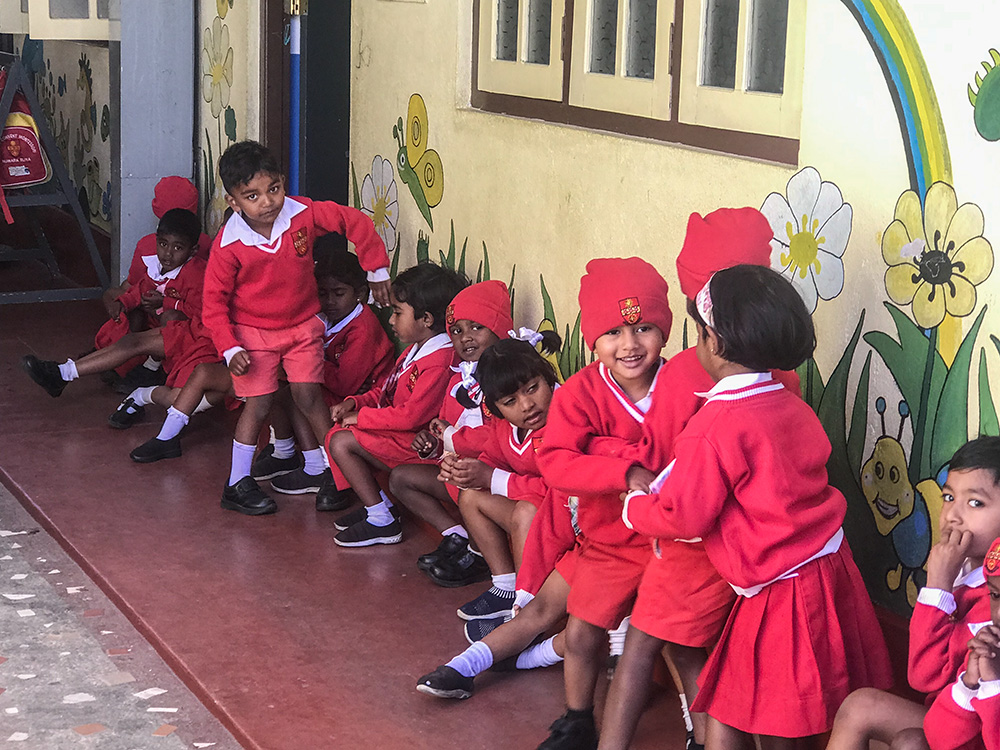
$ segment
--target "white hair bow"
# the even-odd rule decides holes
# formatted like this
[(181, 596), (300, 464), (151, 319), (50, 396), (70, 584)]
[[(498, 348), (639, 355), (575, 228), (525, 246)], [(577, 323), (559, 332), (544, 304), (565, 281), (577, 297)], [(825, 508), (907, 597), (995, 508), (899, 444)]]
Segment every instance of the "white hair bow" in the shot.
[(543, 340), (542, 334), (532, 329), (525, 327), (520, 327), (517, 331), (511, 330), (507, 331), (510, 338), (526, 341), (533, 346), (535, 346)]

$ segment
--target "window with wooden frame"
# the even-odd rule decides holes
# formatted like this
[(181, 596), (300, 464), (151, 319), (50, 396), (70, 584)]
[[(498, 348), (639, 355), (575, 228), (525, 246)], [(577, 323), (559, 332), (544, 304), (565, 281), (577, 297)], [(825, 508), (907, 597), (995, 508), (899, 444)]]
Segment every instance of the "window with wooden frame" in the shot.
[(30, 35), (36, 39), (48, 39), (94, 41), (120, 40), (120, 0), (27, 0), (29, 29)]
[(583, 126), (793, 164), (797, 162), (804, 50), (805, 4), (802, 0), (476, 0), (473, 17), (474, 37), (472, 106), (483, 110)]

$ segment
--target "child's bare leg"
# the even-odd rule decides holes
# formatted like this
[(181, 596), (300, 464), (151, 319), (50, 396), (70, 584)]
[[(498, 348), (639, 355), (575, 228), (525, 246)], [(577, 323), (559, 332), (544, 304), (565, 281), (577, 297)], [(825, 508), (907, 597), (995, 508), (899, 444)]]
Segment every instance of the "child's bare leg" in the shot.
[(799, 738), (789, 738), (764, 735), (760, 735), (758, 738), (760, 750), (795, 750), (800, 740)]
[(77, 373), (81, 376), (98, 373), (111, 370), (137, 356), (146, 355), (162, 359), (165, 355), (162, 335), (158, 328), (146, 331), (138, 332), (131, 332), (109, 346), (91, 353), (75, 362)]
[(181, 390), (180, 388), (172, 388), (165, 386), (153, 386), (149, 393), (149, 400), (154, 404), (166, 408), (173, 406), (177, 396)]
[(868, 750), (870, 740), (877, 740), (890, 745), (901, 732), (913, 729), (921, 731), (926, 710), (922, 705), (874, 688), (864, 688), (852, 692), (845, 700), (837, 712), (827, 750)]
[(526, 501), (517, 501), (511, 516), (511, 526), (509, 530), (510, 540), (515, 569), (520, 569), (522, 557), (529, 530), (537, 509), (534, 505)]
[[(520, 610), (514, 618), (488, 634), (483, 641), (490, 649), (496, 662), (519, 654), (526, 649), (537, 636), (553, 627), (566, 616), (566, 603), (569, 591), (569, 585), (559, 572), (553, 572), (546, 580), (536, 597)], [(560, 647), (556, 651), (565, 653), (563, 649), (563, 638), (559, 636)]]
[(709, 715), (707, 723), (705, 744), (706, 750), (752, 750), (755, 746), (751, 737), (736, 729), (723, 724)]
[(567, 708), (573, 711), (589, 711), (593, 709), (597, 680), (603, 668), (607, 636), (605, 629), (596, 626), (570, 615), (566, 626), (566, 649), (564, 673)]
[(393, 469), (390, 474), (389, 484), (391, 493), (402, 505), (443, 534), (458, 525), (456, 507), (443, 483), (436, 478), (439, 472), (437, 465), (423, 464), (404, 464)]
[(371, 507), (383, 502), (380, 488), (374, 477), (372, 468), (388, 472), (388, 467), (361, 447), (351, 430), (340, 430), (333, 434), (328, 443), (330, 457), (334, 460), (350, 486), (366, 506)]
[[(698, 679), (708, 659), (708, 654), (705, 648), (692, 647), (668, 642), (665, 645), (665, 655), (673, 665), (680, 682), (688, 707), (692, 704), (698, 693)], [(704, 745), (707, 726), (707, 716), (702, 713), (690, 712), (690, 716), (695, 742)]]
[(506, 530), (512, 527), (512, 518), (515, 502), (506, 498), (494, 495), (487, 491), (466, 489), (459, 492), (459, 507), (465, 523), (494, 576), (515, 573), (515, 567)]
[(903, 730), (897, 734), (890, 745), (890, 750), (929, 750), (929, 744), (925, 735), (922, 729), (912, 728)]
[[(389, 471), (388, 466), (361, 447), (353, 431), (345, 429), (333, 431), (326, 440), (326, 447), (332, 462), (340, 470), (332, 472), (338, 492), (331, 493), (333, 501), (338, 502), (348, 488), (339, 485), (346, 483), (364, 503), (363, 515), (352, 513), (338, 519), (337, 526), (341, 529), (334, 539), (337, 545), (347, 547), (363, 547), (378, 544), (394, 544), (402, 541), (402, 528), (398, 519), (393, 515), (391, 502), (375, 480), (373, 470)], [(318, 493), (317, 498), (317, 510), (333, 509), (321, 506)]]
[(251, 468), (258, 437), (273, 400), (273, 393), (248, 397), (237, 424), (233, 444), (232, 463), (230, 476), (222, 496), (221, 507), (248, 515), (263, 515), (277, 511), (277, 505), (268, 495), (261, 490), (251, 475)]
[(311, 448), (319, 447), (319, 443), (313, 433), (311, 424), (294, 404), (289, 387), (283, 386), (277, 392), (274, 405), (271, 411), (271, 426), (276, 439), (296, 438), (301, 449), (306, 449), (306, 445)]
[[(204, 363), (197, 365), (177, 396), (172, 405), (176, 410), (189, 416), (196, 412), (203, 398), (211, 405), (217, 405), (223, 401), (227, 395), (233, 394), (232, 378), (228, 369), (222, 362), (216, 363)], [(256, 436), (252, 442), (256, 443)]]
[[(629, 625), (622, 655), (617, 665), (606, 701), (599, 749), (604, 750), (628, 748), (641, 715), (645, 707), (655, 663), (665, 642)], [(703, 735), (695, 741), (705, 742)]]
[(333, 426), (330, 411), (326, 406), (322, 396), (321, 384), (317, 383), (289, 383), (290, 391), (295, 404), (309, 422), (317, 442), (316, 447)]

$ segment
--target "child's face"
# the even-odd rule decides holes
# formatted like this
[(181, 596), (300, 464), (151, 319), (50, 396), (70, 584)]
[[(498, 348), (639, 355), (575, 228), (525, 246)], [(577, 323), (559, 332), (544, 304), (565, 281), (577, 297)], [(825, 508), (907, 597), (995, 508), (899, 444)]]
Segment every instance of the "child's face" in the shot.
[(545, 426), (553, 392), (552, 388), (546, 380), (539, 375), (518, 387), (517, 391), (501, 398), (496, 401), (496, 405), (502, 417), (516, 427), (526, 430), (535, 430)]
[(455, 321), (448, 329), (448, 333), (452, 341), (455, 350), (461, 360), (468, 362), (476, 362), (487, 348), (500, 339), (491, 329), (473, 321), (464, 319)]
[(950, 470), (943, 489), (944, 503), (941, 512), (940, 527), (972, 532), (972, 539), (968, 554), (969, 558), (981, 562), (993, 541), (1000, 536), (1000, 487), (995, 483), (993, 473), (986, 469)]
[(389, 321), (391, 327), (401, 342), (408, 344), (423, 342), (433, 334), (426, 322), (427, 314), (422, 318), (416, 318), (414, 308), (408, 303), (400, 301), (393, 292), (390, 296), (391, 307), (393, 311)]
[(610, 330), (597, 338), (595, 342), (595, 353), (600, 362), (608, 368), (619, 385), (626, 389), (627, 384), (643, 382), (647, 379), (651, 380), (659, 360), (660, 352), (666, 343), (662, 332), (657, 326), (641, 322), (633, 325), (623, 325)]
[(361, 300), (361, 292), (346, 284), (330, 276), (317, 277), (317, 286), (320, 305), (323, 312), (331, 323), (338, 322), (350, 314)]
[(282, 175), (265, 172), (258, 172), (247, 182), (239, 185), (231, 192), (226, 192), (226, 201), (234, 210), (240, 212), (247, 224), (255, 231), (264, 236), (270, 237), (271, 227), (283, 207), (285, 196), (284, 180)]
[(990, 602), (991, 619), (994, 625), (1000, 626), (1000, 580), (996, 577), (988, 577), (986, 581)]
[(171, 233), (157, 233), (156, 237), (157, 247), (157, 254), (161, 267), (162, 272), (169, 272), (183, 265), (191, 256), (197, 248), (186, 237)]

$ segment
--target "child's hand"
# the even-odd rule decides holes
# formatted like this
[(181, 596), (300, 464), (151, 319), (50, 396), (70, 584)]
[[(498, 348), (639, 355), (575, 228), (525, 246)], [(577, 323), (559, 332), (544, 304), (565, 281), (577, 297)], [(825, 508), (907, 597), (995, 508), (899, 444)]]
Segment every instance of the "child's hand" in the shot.
[(978, 689), (980, 680), (980, 668), (979, 670), (980, 657), (978, 653), (974, 651), (969, 654), (966, 666), (966, 670), (962, 678), (963, 684), (968, 688), (972, 690)]
[(117, 299), (113, 299), (105, 302), (106, 309), (110, 318), (116, 322), (120, 320), (121, 315), (124, 310), (123, 304)]
[(140, 306), (148, 313), (152, 314), (162, 307), (163, 301), (163, 295), (155, 290), (151, 290), (142, 294), (142, 301)]
[(251, 362), (249, 353), (244, 350), (241, 350), (233, 355), (228, 366), (231, 374), (238, 376), (244, 375), (249, 371)]
[(650, 485), (656, 477), (653, 472), (638, 464), (634, 464), (627, 470), (626, 477), (627, 486), (629, 491), (640, 491), (648, 494), (650, 490)]
[(445, 480), (463, 489), (489, 489), (493, 473), (493, 469), (477, 459), (450, 454), (447, 466), (442, 462), (442, 474), (448, 473), (449, 478)]
[(443, 419), (439, 418), (434, 418), (429, 425), (429, 429), (432, 434), (437, 437), (443, 437), (445, 429), (451, 426), (450, 423)]
[(422, 458), (429, 458), (435, 451), (439, 441), (429, 430), (422, 430), (415, 435), (411, 445), (414, 451)]
[(942, 530), (940, 540), (929, 552), (927, 563), (927, 587), (948, 591), (952, 590), (954, 583), (967, 557), (972, 538), (971, 532), (946, 527)]
[(356, 425), (358, 421), (358, 413), (355, 411), (351, 411), (341, 417), (339, 422), (341, 426), (347, 426)]
[(369, 288), (376, 303), (384, 308), (390, 306), (390, 292), (391, 282), (388, 280), (378, 282), (369, 282)]
[(349, 398), (338, 404), (332, 407), (330, 411), (332, 421), (336, 423), (340, 423), (341, 419), (346, 415), (354, 411), (356, 406), (356, 402), (353, 399)]

